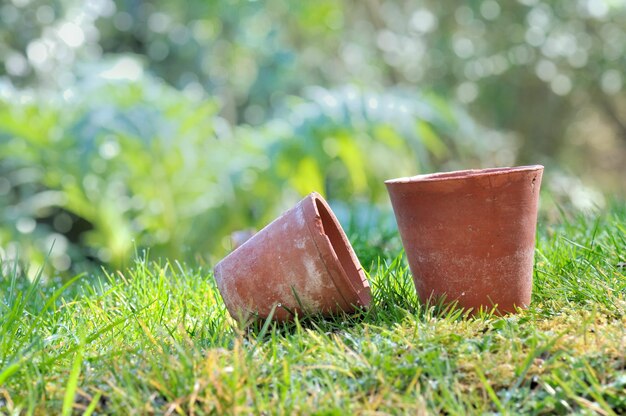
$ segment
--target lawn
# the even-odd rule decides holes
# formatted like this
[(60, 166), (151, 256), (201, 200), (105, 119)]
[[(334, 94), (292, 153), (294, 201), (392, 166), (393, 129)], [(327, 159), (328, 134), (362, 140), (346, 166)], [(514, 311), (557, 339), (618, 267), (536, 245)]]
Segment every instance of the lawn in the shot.
[(169, 261), (152, 261), (141, 257), (128, 270), (79, 276), (71, 280), (32, 284), (8, 269), (0, 281), (0, 414), (130, 414), (327, 414), (420, 413), (477, 414), (541, 413), (626, 414), (626, 252), (626, 205), (621, 202), (593, 215), (575, 215), (563, 212), (559, 221), (540, 220), (532, 307), (516, 315), (499, 317), (488, 314), (470, 317), (456, 309), (419, 304), (404, 257), (398, 252), (380, 252), (373, 263), (367, 264), (374, 297), (372, 308), (355, 316), (340, 316), (333, 319), (307, 317), (290, 324), (266, 323), (255, 328), (239, 329), (227, 315), (210, 270)]

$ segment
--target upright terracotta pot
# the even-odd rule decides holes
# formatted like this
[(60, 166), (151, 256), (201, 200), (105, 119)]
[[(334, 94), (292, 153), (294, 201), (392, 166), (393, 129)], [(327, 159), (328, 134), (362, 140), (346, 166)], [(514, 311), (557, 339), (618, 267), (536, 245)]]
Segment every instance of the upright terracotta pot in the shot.
[(533, 265), (538, 202), (543, 165), (498, 168), (430, 174), (385, 181), (390, 196), (402, 240), (419, 297), (423, 301), (444, 297), (447, 302), (458, 301), (459, 306), (475, 310), (496, 308), (497, 313), (513, 312), (516, 307), (528, 307), (531, 297)]
[(281, 321), (291, 319), (294, 313), (318, 313), (329, 315), (339, 311), (352, 312), (358, 307), (367, 307), (371, 300), (370, 288), (361, 266), (342, 228), (326, 202), (318, 193), (312, 193), (248, 240), (218, 263), (215, 268), (215, 276), (220, 293), (231, 316), (243, 322), (254, 316), (265, 320), (275, 306), (273, 318)]

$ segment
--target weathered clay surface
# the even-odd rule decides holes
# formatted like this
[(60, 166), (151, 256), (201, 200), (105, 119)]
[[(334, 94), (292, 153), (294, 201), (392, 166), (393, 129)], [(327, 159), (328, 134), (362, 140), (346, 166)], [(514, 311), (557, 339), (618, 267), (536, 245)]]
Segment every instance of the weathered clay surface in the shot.
[(341, 310), (349, 312), (360, 306), (368, 306), (371, 300), (370, 288), (360, 264), (337, 220), (327, 204), (319, 194), (312, 193), (287, 212), (253, 236), (215, 266), (215, 276), (218, 288), (229, 312), (237, 320), (244, 321), (253, 316), (263, 319), (269, 315), (273, 307), (277, 305), (273, 318), (279, 320), (292, 319), (294, 313), (314, 313), (331, 314)]
[(543, 170), (542, 165), (520, 167), (462, 171), (402, 178), (386, 181), (402, 240), (419, 297), (423, 301), (444, 296), (447, 301), (458, 301), (459, 306), (476, 310), (481, 308), (492, 309), (495, 305), (499, 313), (513, 312), (516, 307), (528, 307), (531, 298), (533, 262), (539, 191)]

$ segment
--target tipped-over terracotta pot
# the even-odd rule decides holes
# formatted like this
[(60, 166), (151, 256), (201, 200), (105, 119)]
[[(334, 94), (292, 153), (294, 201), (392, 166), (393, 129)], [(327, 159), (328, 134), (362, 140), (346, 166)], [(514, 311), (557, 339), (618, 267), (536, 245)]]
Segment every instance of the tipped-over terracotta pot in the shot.
[(281, 321), (290, 319), (295, 315), (319, 313), (329, 315), (340, 311), (351, 312), (360, 307), (367, 307), (371, 300), (370, 288), (361, 266), (342, 228), (326, 202), (318, 193), (312, 193), (248, 240), (217, 264), (214, 271), (217, 285), (227, 308), (232, 317), (240, 321), (245, 321), (252, 317), (266, 319), (275, 307), (273, 318)]
[(529, 305), (531, 297), (533, 266), (538, 202), (543, 165), (460, 171), (422, 175), (385, 181), (419, 298), (424, 302), (432, 298), (453, 302), (464, 308), (494, 310), (501, 314), (512, 312), (518, 307), (524, 308)]

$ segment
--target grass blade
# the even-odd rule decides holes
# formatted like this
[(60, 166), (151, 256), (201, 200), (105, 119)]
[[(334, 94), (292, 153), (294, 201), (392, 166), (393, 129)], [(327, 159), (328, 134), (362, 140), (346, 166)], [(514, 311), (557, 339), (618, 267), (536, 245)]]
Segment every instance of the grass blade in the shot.
[(77, 350), (74, 359), (71, 371), (67, 382), (65, 394), (63, 402), (62, 415), (67, 416), (71, 415), (75, 397), (76, 392), (78, 385), (78, 380), (80, 375), (82, 363), (83, 361), (84, 345), (81, 345)]

